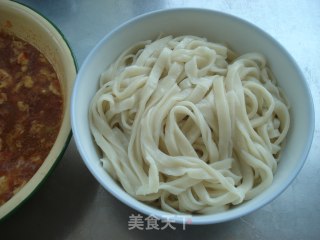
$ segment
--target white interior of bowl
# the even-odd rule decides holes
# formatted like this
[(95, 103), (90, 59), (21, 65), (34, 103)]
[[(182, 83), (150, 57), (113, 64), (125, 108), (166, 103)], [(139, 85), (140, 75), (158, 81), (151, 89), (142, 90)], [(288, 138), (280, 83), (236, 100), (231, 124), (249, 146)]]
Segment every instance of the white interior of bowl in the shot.
[(78, 74), (72, 98), (72, 124), (75, 141), (86, 165), (99, 182), (116, 197), (128, 205), (148, 215), (154, 215), (163, 219), (169, 216), (176, 222), (182, 223), (185, 219), (183, 215), (179, 217), (151, 207), (132, 198), (101, 168), (99, 161), (99, 156), (89, 130), (88, 115), (89, 103), (97, 89), (99, 76), (102, 71), (117, 58), (120, 53), (134, 43), (141, 40), (153, 39), (161, 33), (165, 35), (171, 34), (178, 35), (190, 34), (205, 37), (209, 40), (216, 42), (225, 42), (238, 53), (257, 51), (262, 53), (266, 56), (270, 66), (278, 80), (279, 85), (283, 88), (289, 99), (291, 106), (290, 112), (292, 121), (287, 143), (282, 153), (281, 161), (275, 176), (272, 186), (254, 199), (226, 212), (217, 214), (197, 216), (192, 216), (192, 223), (196, 224), (215, 223), (233, 219), (249, 213), (268, 203), (280, 194), (292, 181), (303, 166), (312, 142), (314, 126), (314, 113), (312, 100), (308, 87), (302, 74), (292, 58), (275, 40), (258, 28), (240, 19), (225, 14), (207, 10), (193, 9), (172, 9), (144, 15), (126, 23), (107, 35), (92, 51), (88, 56)]
[(7, 202), (0, 207), (0, 219), (5, 216), (14, 209), (29, 196), (47, 175), (50, 170), (53, 166), (55, 162), (59, 159), (60, 155), (66, 147), (71, 135), (71, 126), (69, 114), (70, 108), (70, 98), (74, 80), (76, 76), (76, 66), (70, 49), (58, 30), (47, 20), (32, 10), (20, 4), (9, 1), (0, 2), (0, 28), (17, 36), (30, 43), (43, 53), (51, 63), (56, 71), (60, 80), (64, 97), (64, 113), (62, 125), (56, 141), (49, 154), (42, 165), (36, 173), (24, 187)]

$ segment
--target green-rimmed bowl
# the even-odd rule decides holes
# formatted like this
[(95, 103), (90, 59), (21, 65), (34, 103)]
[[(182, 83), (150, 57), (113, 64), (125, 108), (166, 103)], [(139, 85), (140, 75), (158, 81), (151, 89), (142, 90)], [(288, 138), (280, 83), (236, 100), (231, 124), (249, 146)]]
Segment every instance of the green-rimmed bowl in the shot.
[(66, 40), (60, 31), (48, 20), (33, 10), (21, 4), (10, 1), (0, 1), (0, 30), (11, 33), (35, 46), (41, 52), (46, 56), (53, 66), (60, 80), (61, 85), (64, 97), (64, 108), (61, 128), (54, 144), (49, 154), (42, 165), (28, 183), (9, 200), (0, 207), (0, 220), (16, 209), (20, 205), (34, 192), (51, 171), (55, 165), (62, 156), (71, 138), (70, 109), (70, 98), (75, 77), (77, 70), (76, 63), (71, 50)]

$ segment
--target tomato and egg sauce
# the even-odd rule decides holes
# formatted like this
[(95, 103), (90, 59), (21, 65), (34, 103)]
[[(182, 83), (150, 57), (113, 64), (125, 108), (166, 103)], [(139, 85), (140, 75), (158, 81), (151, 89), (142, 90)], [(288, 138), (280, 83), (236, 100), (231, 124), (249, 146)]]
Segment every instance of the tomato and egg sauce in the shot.
[(42, 53), (30, 44), (23, 40), (14, 36), (0, 31), (0, 206), (6, 202), (28, 182), (42, 164), (50, 151), (56, 139), (62, 122), (63, 106), (63, 98), (59, 81), (57, 75), (52, 66)]

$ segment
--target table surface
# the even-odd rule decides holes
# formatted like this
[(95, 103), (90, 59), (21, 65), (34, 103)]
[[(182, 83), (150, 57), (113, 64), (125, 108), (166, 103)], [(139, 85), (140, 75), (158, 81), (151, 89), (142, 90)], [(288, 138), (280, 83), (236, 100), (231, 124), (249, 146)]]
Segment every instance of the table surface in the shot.
[(137, 212), (121, 203), (101, 187), (84, 165), (72, 138), (63, 158), (55, 170), (39, 190), (14, 214), (0, 224), (0, 236), (1, 240), (10, 239), (149, 239), (191, 239), (195, 238), (210, 239), (320, 239), (320, 223), (320, 177), (320, 164), (319, 160), (320, 150), (320, 123), (319, 119), (320, 81), (320, 69), (319, 65), (320, 47), (320, 0), (294, 0), (290, 1), (264, 0), (251, 1), (247, 0), (196, 0), (192, 1), (176, 0), (160, 0), (156, 1), (146, 0), (96, 0), (92, 1), (80, 0), (27, 0), (22, 2), (43, 14), (55, 24), (62, 31), (69, 42), (80, 67), (85, 58), (93, 47), (103, 36), (122, 23), (131, 18), (144, 13), (159, 9), (179, 7), (198, 7), (212, 9), (232, 14), (253, 23), (267, 32), (281, 43), (291, 54), (301, 68), (308, 82), (315, 105), (316, 125), (313, 143), (307, 160), (302, 170), (291, 186), (273, 202), (249, 215), (236, 220), (218, 224), (203, 226), (194, 226), (186, 225), (185, 229), (180, 225), (172, 225), (176, 229), (166, 228), (162, 230), (129, 230), (129, 215), (137, 216)]

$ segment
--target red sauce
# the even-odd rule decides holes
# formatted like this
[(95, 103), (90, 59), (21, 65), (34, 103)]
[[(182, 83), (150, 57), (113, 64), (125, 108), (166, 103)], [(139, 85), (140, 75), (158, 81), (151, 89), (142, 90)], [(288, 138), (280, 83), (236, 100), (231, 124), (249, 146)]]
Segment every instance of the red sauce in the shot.
[(63, 109), (63, 98), (59, 81), (57, 75), (52, 66), (44, 56), (34, 47), (28, 43), (14, 36), (0, 32), (0, 206), (9, 200), (21, 187), (27, 183), (40, 167), (50, 151), (55, 141), (61, 125)]

